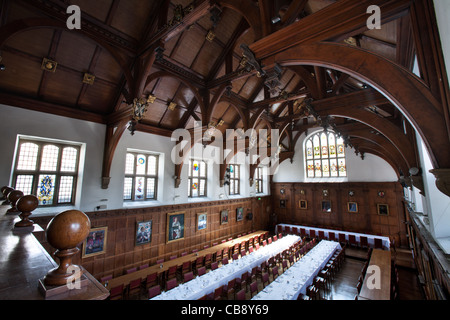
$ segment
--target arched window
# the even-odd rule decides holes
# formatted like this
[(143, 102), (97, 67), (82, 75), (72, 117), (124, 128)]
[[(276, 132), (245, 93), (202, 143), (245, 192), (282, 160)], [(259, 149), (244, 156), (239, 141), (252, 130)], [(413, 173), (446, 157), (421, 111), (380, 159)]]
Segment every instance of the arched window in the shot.
[(321, 131), (310, 136), (305, 142), (306, 173), (308, 178), (321, 178), (346, 177), (347, 175), (344, 140), (331, 131)]

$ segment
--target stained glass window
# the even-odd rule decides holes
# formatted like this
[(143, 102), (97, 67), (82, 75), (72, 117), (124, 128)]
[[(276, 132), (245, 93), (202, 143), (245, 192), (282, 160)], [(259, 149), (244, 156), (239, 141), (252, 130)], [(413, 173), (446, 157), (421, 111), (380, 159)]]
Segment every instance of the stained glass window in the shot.
[(188, 185), (189, 185), (188, 192), (188, 196), (192, 198), (197, 197), (205, 197), (207, 193), (207, 166), (206, 162), (198, 160), (190, 160), (189, 162)]
[(344, 140), (340, 137), (336, 136), (334, 132), (329, 131), (327, 132), (323, 131), (310, 136), (305, 142), (306, 174), (308, 178), (318, 178), (341, 177), (347, 176), (346, 162), (345, 157), (345, 147)]
[(40, 206), (47, 206), (63, 204), (74, 204), (75, 194), (78, 172), (78, 168), (80, 149), (80, 145), (67, 145), (59, 143), (40, 140), (32, 140), (20, 137), (19, 142), (18, 154), (14, 171), (14, 188), (20, 190), (26, 194), (33, 194), (38, 197)]
[(123, 200), (127, 200), (136, 201), (156, 199), (157, 197), (157, 183), (158, 179), (157, 175), (158, 171), (158, 155), (153, 154), (141, 153), (127, 152), (125, 163), (125, 172), (124, 187)]

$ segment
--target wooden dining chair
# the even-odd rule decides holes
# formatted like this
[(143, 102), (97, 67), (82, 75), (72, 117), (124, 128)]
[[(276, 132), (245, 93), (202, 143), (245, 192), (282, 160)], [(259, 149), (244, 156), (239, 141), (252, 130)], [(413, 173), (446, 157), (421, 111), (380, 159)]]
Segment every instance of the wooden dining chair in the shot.
[(167, 281), (166, 282), (166, 291), (170, 290), (174, 288), (178, 285), (177, 280), (178, 279), (175, 278), (171, 279)]
[(150, 287), (148, 290), (148, 299), (151, 299), (160, 294), (161, 294), (161, 287), (158, 285), (157, 285)]
[(121, 300), (123, 299), (124, 291), (124, 286), (125, 285), (121, 284), (115, 287), (111, 288), (109, 298), (109, 300)]
[(253, 281), (250, 285), (250, 295), (252, 299), (253, 297), (253, 296), (258, 294), (258, 285), (257, 281)]
[(236, 300), (246, 300), (246, 293), (245, 289), (242, 289), (236, 293)]

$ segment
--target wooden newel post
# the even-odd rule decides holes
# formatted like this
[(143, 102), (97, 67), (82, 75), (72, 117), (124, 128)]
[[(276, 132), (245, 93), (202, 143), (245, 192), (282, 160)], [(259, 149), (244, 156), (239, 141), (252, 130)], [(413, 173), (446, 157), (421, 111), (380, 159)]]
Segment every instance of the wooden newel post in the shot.
[(15, 222), (15, 227), (29, 227), (33, 225), (34, 223), (33, 221), (29, 219), (29, 217), (32, 213), (32, 211), (36, 209), (39, 204), (39, 201), (37, 197), (33, 195), (28, 195), (21, 197), (17, 202), (16, 207), (21, 213), (19, 216), (22, 220), (16, 223)]
[[(77, 210), (68, 210), (56, 215), (49, 223), (46, 230), (46, 237), (49, 244), (58, 250), (54, 254), (60, 259), (59, 267), (51, 270), (47, 274), (44, 279), (44, 284), (47, 286), (63, 286), (73, 281), (74, 277), (80, 276), (80, 272), (78, 274), (71, 272), (75, 269), (70, 268), (72, 265), (72, 257), (79, 252), (77, 245), (84, 241), (89, 234), (91, 225), (90, 220), (86, 214)], [(80, 267), (77, 268), (82, 272)]]
[(8, 199), (12, 208), (8, 209), (6, 213), (17, 213), (19, 212), (16, 206), (17, 201), (22, 197), (24, 196), (24, 193), (22, 191), (18, 190), (12, 190), (8, 195)]
[(2, 204), (3, 205), (8, 205), (10, 204), (8, 198), (9, 193), (14, 190), (14, 189), (8, 186), (3, 186), (1, 189), (1, 191), (4, 197)]

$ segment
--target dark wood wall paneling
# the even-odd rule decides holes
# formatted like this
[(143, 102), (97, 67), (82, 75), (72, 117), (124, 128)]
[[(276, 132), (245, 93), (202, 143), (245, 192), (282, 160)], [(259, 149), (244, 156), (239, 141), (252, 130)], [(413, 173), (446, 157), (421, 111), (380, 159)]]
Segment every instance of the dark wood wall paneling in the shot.
[[(73, 259), (74, 263), (80, 264), (97, 279), (108, 274), (112, 274), (116, 277), (122, 275), (127, 269), (139, 266), (146, 263), (155, 264), (157, 259), (164, 258), (168, 260), (170, 256), (175, 255), (179, 256), (184, 251), (190, 252), (194, 249), (202, 249), (204, 245), (210, 245), (214, 242), (218, 242), (229, 237), (235, 237), (239, 234), (255, 230), (267, 230), (269, 222), (269, 217), (271, 210), (271, 197), (262, 197), (258, 198), (246, 198), (163, 206), (94, 212), (86, 213), (90, 218), (92, 227), (108, 226), (107, 243), (107, 248), (104, 254), (81, 259), (81, 252)], [(175, 212), (185, 212), (185, 235), (183, 240), (166, 243), (167, 214)], [(150, 244), (135, 246), (136, 222), (152, 220), (152, 236)], [(207, 230), (196, 231), (196, 225), (197, 213), (207, 213)], [(55, 250), (46, 241), (43, 233), (37, 238), (52, 256)], [(45, 229), (51, 217), (37, 217), (32, 219)], [(229, 211), (229, 220), (227, 224), (220, 224), (220, 213), (223, 209)], [(239, 206), (244, 208), (244, 219), (236, 222), (236, 210)], [(253, 219), (249, 221), (246, 217), (250, 211), (253, 215)], [(79, 248), (83, 249), (80, 243)]]
[[(396, 182), (387, 183), (363, 182), (356, 183), (272, 183), (272, 198), (275, 217), (271, 217), (272, 226), (277, 223), (287, 223), (365, 233), (387, 236), (394, 240), (397, 247), (407, 246), (406, 229), (404, 221), (406, 220), (403, 203), (403, 190), (400, 184)], [(387, 204), (389, 208), (389, 215), (385, 216), (377, 214), (377, 204)], [(358, 213), (348, 213), (347, 202), (358, 202)], [(332, 213), (322, 212), (322, 200), (330, 200)], [(307, 209), (301, 209), (299, 205), (300, 200), (307, 200)], [(286, 208), (280, 208), (280, 200), (285, 200)], [(377, 195), (381, 191), (385, 193), (383, 197)], [(328, 195), (324, 194), (323, 190), (328, 190)], [(281, 188), (285, 190), (284, 194), (280, 193)], [(353, 196), (349, 195), (349, 191), (353, 191)]]

